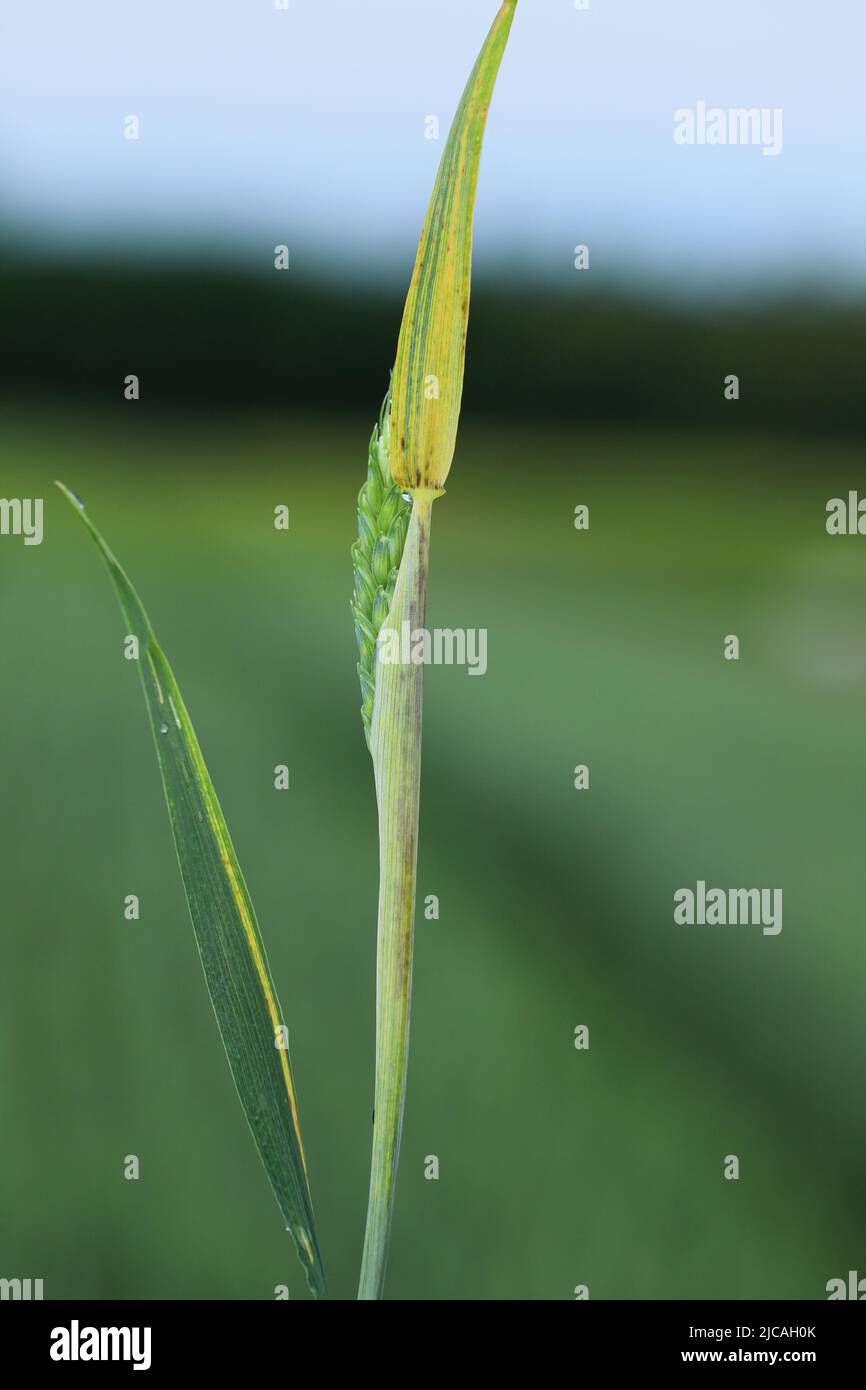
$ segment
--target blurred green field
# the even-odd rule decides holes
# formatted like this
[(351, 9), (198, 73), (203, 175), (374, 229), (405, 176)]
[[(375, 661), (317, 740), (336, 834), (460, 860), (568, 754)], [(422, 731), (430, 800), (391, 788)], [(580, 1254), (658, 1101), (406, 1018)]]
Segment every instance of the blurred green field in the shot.
[[(866, 640), (866, 541), (825, 535), (824, 503), (858, 484), (859, 447), (713, 435), (474, 428), (466, 421), (446, 497), (434, 513), (429, 623), (489, 629), (489, 673), (481, 680), (445, 667), (427, 673), (419, 896), (439, 895), (441, 920), (419, 918), (409, 1093), (388, 1293), (407, 1299), (568, 1299), (585, 1282), (592, 1298), (823, 1298), (827, 1279), (864, 1266), (864, 934), (862, 929)], [(268, 1299), (280, 1282), (304, 1297), (303, 1279), (235, 1099), (195, 952), (135, 668), (122, 659), (123, 622), (95, 550), (50, 482), (57, 476), (78, 491), (137, 585), (186, 698), (251, 888), (287, 1018), (323, 1252), (335, 1296), (354, 1296), (365, 1209), (372, 1105), (376, 836), (370, 766), (360, 725), (349, 602), (355, 494), (362, 478), (371, 420), (146, 421), (134, 429), (48, 409), (2, 415), (3, 495), (46, 498), (44, 545), (0, 538), (4, 889), (0, 981), (0, 1275), (43, 1277), (46, 1297)], [(673, 891), (700, 878), (714, 885), (783, 887), (785, 928), (674, 926)], [(722, 660), (725, 634), (739, 634), (741, 661)], [(273, 766), (290, 765), (291, 791), (273, 790)], [(141, 896), (141, 921), (123, 920), (125, 894)], [(290, 532), (272, 529), (276, 504), (291, 506)], [(574, 764), (590, 765), (590, 790), (573, 790)], [(740, 1182), (722, 1179), (725, 1155), (740, 1156)], [(141, 1181), (123, 1180), (124, 1156), (140, 1157)], [(573, 510), (591, 507), (590, 531), (574, 532)], [(426, 1155), (439, 1156), (441, 1180), (424, 1180)], [(579, 1023), (591, 1028), (588, 1053), (572, 1046)]]

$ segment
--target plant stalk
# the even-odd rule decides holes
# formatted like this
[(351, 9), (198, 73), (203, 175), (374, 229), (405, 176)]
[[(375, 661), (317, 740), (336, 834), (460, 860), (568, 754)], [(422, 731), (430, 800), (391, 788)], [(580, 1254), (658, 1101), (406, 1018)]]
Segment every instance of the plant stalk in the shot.
[[(358, 1300), (379, 1300), (383, 1292), (393, 1209), (405, 1097), (410, 1021), (421, 763), (423, 663), (386, 662), (377, 655), (375, 704), (370, 732), (379, 820), (380, 883), (378, 915), (375, 1104), (369, 1199)], [(408, 620), (410, 634), (425, 625), (431, 511), (435, 493), (424, 490), (414, 494), (407, 536), (390, 611), (383, 628), (401, 635)]]

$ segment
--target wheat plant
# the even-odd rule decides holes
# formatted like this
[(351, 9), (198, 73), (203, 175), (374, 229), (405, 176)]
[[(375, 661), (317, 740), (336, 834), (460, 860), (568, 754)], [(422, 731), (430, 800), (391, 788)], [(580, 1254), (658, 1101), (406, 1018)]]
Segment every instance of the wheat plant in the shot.
[[(423, 665), (382, 662), (379, 638), (383, 631), (424, 628), (432, 505), (442, 494), (453, 456), (461, 401), (468, 315), (473, 207), (486, 114), (518, 0), (504, 1), (478, 56), (452, 123), (429, 204), (403, 314), (391, 384), (370, 442), (367, 476), (358, 499), (358, 538), (353, 547), (354, 587), (351, 604), (357, 641), (363, 727), (372, 759), (379, 823), (380, 880), (377, 943), (375, 1110), (370, 1186), (358, 1299), (367, 1300), (383, 1296), (405, 1097), (410, 1015), (421, 756)], [(208, 990), (238, 1096), (313, 1296), (329, 1296), (316, 1230), (288, 1045), (288, 1033), (252, 904), (207, 767), (174, 675), (128, 577), (74, 493), (57, 483), (97, 545), (109, 572), (137, 659), (181, 874)]]
[[(380, 880), (377, 943), (376, 1075), (370, 1191), (358, 1298), (380, 1298), (384, 1285), (405, 1099), (410, 1020), (421, 762), (423, 663), (382, 661), (375, 651), (380, 632), (413, 633), (425, 625), (432, 507), (444, 491), (454, 452), (462, 394), (469, 301), (473, 210), (481, 147), (489, 102), (514, 15), (516, 0), (506, 0), (496, 17), (468, 81), (446, 142), (421, 236), (402, 320), (390, 393), (371, 446), (367, 481), (359, 497), (359, 539), (354, 549), (355, 589), (353, 607), (359, 644), (364, 722), (373, 763), (379, 822)], [(405, 535), (401, 556), (395, 549)]]

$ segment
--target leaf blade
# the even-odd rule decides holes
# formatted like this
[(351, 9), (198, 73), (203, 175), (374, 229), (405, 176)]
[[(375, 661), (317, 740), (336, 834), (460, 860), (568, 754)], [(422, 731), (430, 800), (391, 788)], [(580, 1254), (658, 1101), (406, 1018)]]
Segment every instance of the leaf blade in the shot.
[(403, 489), (442, 491), (453, 458), (461, 403), (469, 304), (473, 213), (481, 150), (488, 109), (518, 0), (504, 0), (484, 43), (466, 85), (451, 126), (424, 223), (403, 315), (393, 373), (390, 452), (393, 481)]
[(175, 678), (130, 580), (75, 495), (58, 483), (94, 540), (109, 571), (130, 634), (138, 639), (140, 676), (156, 748), (179, 866), (210, 998), (236, 1089), (266, 1172), (315, 1297), (328, 1296), (319, 1252), (288, 1049), (282, 1046), (284, 1022), (251, 899), (201, 750)]

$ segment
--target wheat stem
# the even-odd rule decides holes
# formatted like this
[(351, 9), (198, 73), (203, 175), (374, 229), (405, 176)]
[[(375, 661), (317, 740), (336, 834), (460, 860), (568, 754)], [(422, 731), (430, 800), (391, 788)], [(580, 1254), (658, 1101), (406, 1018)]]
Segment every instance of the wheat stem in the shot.
[[(410, 1022), (421, 760), (423, 665), (376, 659), (376, 696), (371, 729), (371, 743), (379, 818), (380, 880), (377, 944), (377, 1001), (375, 1107), (369, 1200), (358, 1299), (380, 1299), (384, 1283), (404, 1109)], [(407, 621), (411, 632), (424, 626), (425, 616), (432, 494), (423, 492), (414, 497), (404, 551), (385, 627), (400, 633)]]

